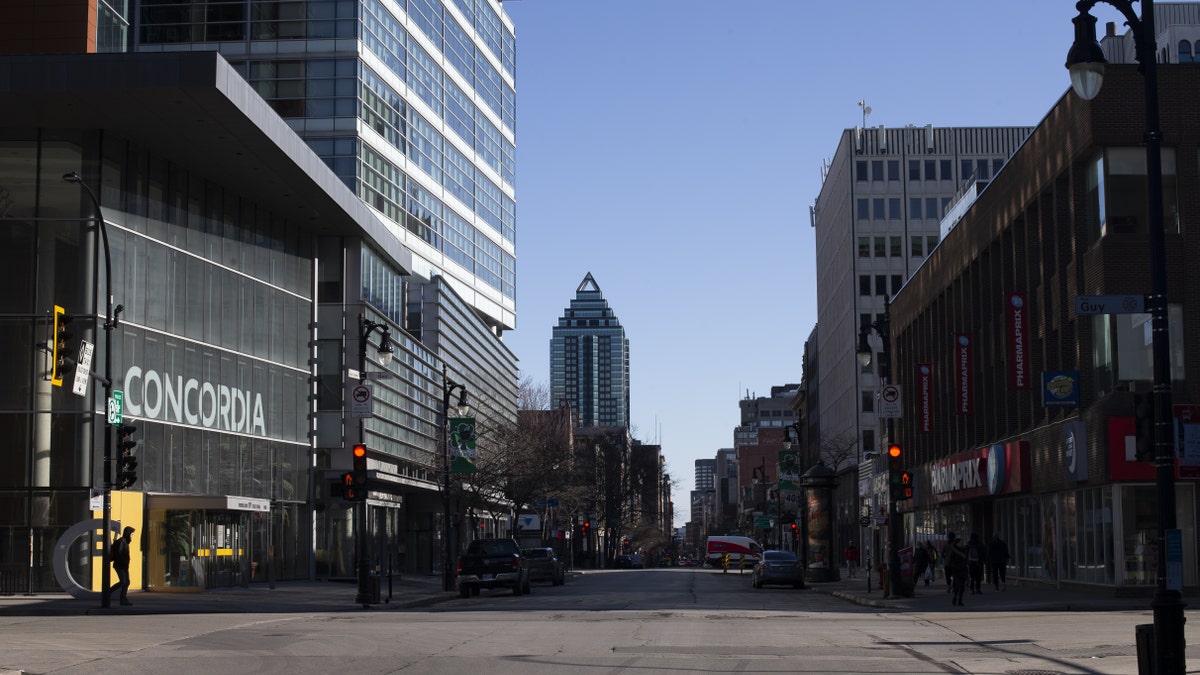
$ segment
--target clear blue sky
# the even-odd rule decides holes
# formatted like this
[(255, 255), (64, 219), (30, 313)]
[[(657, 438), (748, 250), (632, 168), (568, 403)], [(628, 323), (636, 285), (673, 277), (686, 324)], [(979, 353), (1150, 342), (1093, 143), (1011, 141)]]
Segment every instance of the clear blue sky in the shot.
[[(821, 163), (833, 156), (841, 130), (862, 124), (860, 99), (872, 108), (867, 126), (1035, 126), (1070, 85), (1064, 59), (1073, 39), (1074, 0), (928, 0), (923, 2), (774, 0), (505, 0), (517, 33), (517, 328), (504, 338), (534, 382), (548, 385), (550, 332), (586, 273), (591, 272), (630, 338), (632, 419), (637, 439), (662, 444), (675, 489), (676, 525), (688, 519), (695, 461), (732, 445), (741, 397), (768, 394), (772, 385), (801, 382), (803, 342), (817, 324), (814, 245), (808, 210), (819, 194)], [(1099, 32), (1119, 15), (1103, 4), (1096, 9)]]

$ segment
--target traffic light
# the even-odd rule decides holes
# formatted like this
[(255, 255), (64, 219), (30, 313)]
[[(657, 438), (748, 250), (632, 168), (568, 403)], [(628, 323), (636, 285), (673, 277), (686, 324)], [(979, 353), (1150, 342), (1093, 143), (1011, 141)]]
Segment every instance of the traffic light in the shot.
[(901, 499), (910, 499), (913, 497), (912, 474), (908, 471), (902, 471), (900, 485)]
[(798, 536), (799, 530), (798, 525), (794, 522), (790, 524), (791, 531), (793, 536)]
[(584, 522), (582, 526), (582, 533), (586, 538), (590, 533), (590, 520)]
[(343, 475), (344, 498), (349, 501), (366, 501), (368, 477), (367, 468), (367, 450), (365, 444), (355, 444), (352, 449), (353, 464), (351, 472)]
[[(892, 500), (906, 499), (903, 482), (904, 464), (902, 449), (899, 445), (894, 443), (889, 445), (887, 452), (890, 493)], [(908, 495), (911, 496), (911, 488)]]
[(133, 452), (138, 442), (131, 438), (132, 434), (136, 432), (136, 426), (130, 425), (123, 425), (118, 428), (118, 438), (117, 447), (119, 454), (117, 472), (117, 478), (114, 484), (115, 489), (125, 489), (134, 485), (137, 479), (137, 468), (138, 462)]
[(74, 336), (69, 330), (69, 325), (73, 319), (72, 315), (68, 315), (63, 307), (55, 305), (50, 342), (51, 360), (51, 375), (50, 380), (52, 385), (62, 387), (64, 373), (70, 371), (74, 364), (74, 359), (68, 356), (68, 341)]
[(1154, 420), (1155, 416), (1153, 394), (1149, 393), (1134, 393), (1134, 402), (1135, 446), (1135, 457), (1137, 461), (1152, 462), (1155, 458), (1154, 435)]

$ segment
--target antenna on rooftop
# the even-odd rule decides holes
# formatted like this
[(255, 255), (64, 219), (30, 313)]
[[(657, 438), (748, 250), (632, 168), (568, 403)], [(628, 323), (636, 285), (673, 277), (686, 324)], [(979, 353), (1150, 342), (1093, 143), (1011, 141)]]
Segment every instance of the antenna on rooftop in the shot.
[(862, 110), (862, 128), (866, 129), (866, 122), (867, 118), (872, 112), (871, 107), (867, 105), (865, 99), (859, 101), (858, 105)]

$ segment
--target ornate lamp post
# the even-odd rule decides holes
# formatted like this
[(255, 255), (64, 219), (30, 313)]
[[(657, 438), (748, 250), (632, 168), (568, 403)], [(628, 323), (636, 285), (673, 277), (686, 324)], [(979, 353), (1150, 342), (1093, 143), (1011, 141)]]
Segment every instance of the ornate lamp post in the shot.
[(443, 363), (443, 413), (441, 434), (443, 469), (443, 519), (442, 528), (443, 550), (443, 591), (454, 591), (452, 554), (454, 549), (451, 545), (451, 500), (450, 496), (451, 480), (451, 466), (449, 436), (450, 402), (454, 392), (458, 390), (457, 413), (459, 417), (467, 415), (467, 392), (465, 385), (449, 380), (446, 367)]
[[(90, 199), (94, 208), (94, 220), (103, 245), (106, 289), (106, 309), (103, 327), (105, 334), (105, 362), (103, 379), (106, 411), (112, 398), (113, 384), (111, 373), (112, 363), (112, 332), (119, 324), (119, 314), (125, 308), (118, 304), (114, 311), (110, 250), (105, 222), (99, 201), (92, 189), (83, 180), (78, 172), (73, 171), (63, 175), (63, 180), (81, 186)], [(101, 608), (110, 608), (111, 561), (108, 538), (111, 525), (111, 492), (113, 485), (112, 425), (106, 414), (103, 455), (102, 524), (103, 534), (101, 584)]]
[[(367, 531), (367, 503), (365, 498), (358, 501), (354, 509), (356, 540), (356, 549), (357, 593), (355, 602), (367, 608), (374, 597), (369, 588), (368, 536)], [(390, 339), (390, 329), (386, 324), (374, 322), (360, 314), (359, 319), (360, 327), (359, 358), (360, 378), (366, 380), (367, 348), (371, 333), (378, 331), (380, 335), (377, 353), (380, 364), (386, 367), (390, 364), (394, 354)], [(360, 419), (359, 426), (359, 442), (366, 445), (365, 432), (365, 421)]]
[[(1146, 155), (1151, 292), (1147, 299), (1151, 316), (1153, 379), (1154, 436), (1157, 496), (1157, 589), (1151, 604), (1154, 618), (1154, 653), (1152, 657), (1156, 673), (1182, 674), (1185, 670), (1184, 604), (1181, 593), (1182, 579), (1168, 579), (1168, 553), (1181, 544), (1176, 518), (1171, 385), (1165, 242), (1162, 194), (1161, 140), (1156, 63), (1157, 52), (1153, 0), (1141, 0), (1142, 14), (1139, 18), (1129, 0), (1102, 0), (1122, 13), (1133, 35), (1139, 69), (1144, 79), (1145, 125), (1144, 139)], [(1089, 100), (1097, 96), (1102, 85), (1106, 60), (1095, 36), (1096, 18), (1088, 13), (1100, 0), (1082, 0), (1076, 4), (1080, 14), (1074, 18), (1075, 39), (1067, 57), (1066, 66), (1070, 72), (1073, 91), (1082, 99)]]
[[(879, 379), (881, 385), (889, 384), (891, 375), (890, 350), (890, 298), (885, 296), (883, 315), (875, 321), (862, 327), (857, 357), (861, 366), (866, 367), (872, 363), (872, 349), (867, 341), (872, 329), (882, 341), (879, 353)], [(897, 501), (890, 492), (887, 496), (888, 510), (888, 580), (891, 594), (911, 596), (912, 591), (902, 585), (899, 554), (902, 526)], [(886, 435), (889, 443), (894, 443), (894, 420), (889, 417), (886, 421)]]

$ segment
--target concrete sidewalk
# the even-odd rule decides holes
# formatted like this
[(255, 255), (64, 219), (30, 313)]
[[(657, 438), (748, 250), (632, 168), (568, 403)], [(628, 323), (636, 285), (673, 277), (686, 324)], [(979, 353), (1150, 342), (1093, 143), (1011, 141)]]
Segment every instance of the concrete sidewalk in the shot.
[[(355, 602), (358, 586), (354, 583), (335, 581), (286, 581), (276, 583), (274, 590), (265, 583), (256, 583), (244, 588), (240, 587), (212, 589), (201, 592), (132, 592), (128, 595), (133, 606), (121, 606), (114, 594), (108, 609), (101, 609), (99, 599), (78, 600), (64, 593), (0, 596), (0, 616), (46, 616), (69, 615), (227, 613), (274, 613), (364, 611), (361, 605)], [(440, 576), (407, 576), (391, 578), (390, 598), (387, 578), (381, 579), (381, 603), (370, 605), (370, 610), (392, 610), (425, 606), (457, 597), (456, 593), (442, 591)]]
[(886, 598), (880, 588), (878, 574), (871, 579), (871, 590), (867, 591), (867, 579), (860, 572), (855, 579), (844, 579), (834, 582), (809, 584), (810, 589), (862, 605), (912, 612), (945, 611), (971, 612), (976, 611), (1126, 611), (1149, 610), (1153, 589), (1138, 595), (1117, 595), (1112, 588), (1104, 587), (1090, 588), (1075, 586), (1057, 588), (1052, 585), (1034, 582), (1009, 581), (999, 592), (991, 584), (984, 584), (981, 594), (963, 593), (964, 606), (951, 605), (951, 596), (943, 579), (938, 579), (926, 587), (923, 583), (916, 587), (913, 597), (891, 596)]

